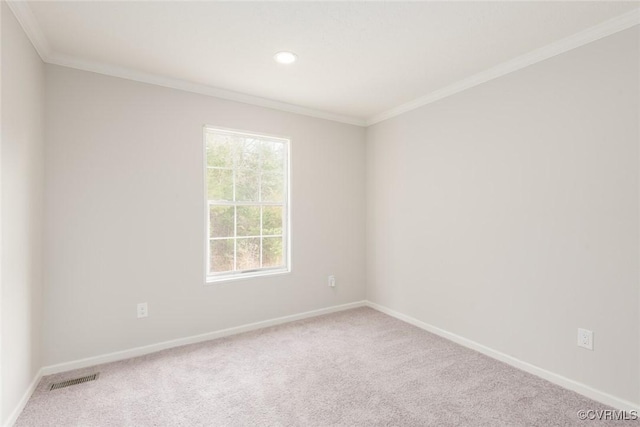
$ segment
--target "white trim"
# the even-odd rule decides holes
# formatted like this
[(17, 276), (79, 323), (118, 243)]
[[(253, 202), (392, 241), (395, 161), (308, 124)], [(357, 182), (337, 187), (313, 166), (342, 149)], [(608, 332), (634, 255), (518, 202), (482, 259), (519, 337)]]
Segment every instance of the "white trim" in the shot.
[(214, 285), (222, 285), (231, 282), (240, 281), (254, 278), (258, 278), (287, 275), (291, 273), (291, 268), (279, 268), (274, 270), (262, 269), (255, 272), (247, 273), (243, 273), (233, 272), (233, 274), (221, 275), (210, 275), (205, 278), (205, 286)]
[(11, 414), (5, 422), (3, 427), (11, 427), (13, 426), (24, 409), (43, 376), (43, 368), (41, 368), (35, 376), (16, 407), (14, 409)]
[(640, 412), (640, 405), (617, 397), (584, 384), (557, 374), (476, 342), (437, 327), (391, 309), (376, 303), (370, 301), (366, 301), (366, 306), (410, 324), (456, 343), (476, 351), (514, 367), (544, 379), (562, 387), (575, 392), (602, 403), (621, 410)]
[(418, 108), (513, 72), (597, 40), (640, 24), (640, 9), (635, 9), (624, 14), (606, 21), (570, 36), (547, 45), (471, 76), (419, 98), (368, 118), (366, 122), (366, 127)]
[(89, 61), (67, 55), (60, 54), (52, 50), (31, 9), (27, 0), (7, 0), (8, 5), (43, 61), (47, 63), (96, 73), (185, 91), (243, 103), (327, 120), (359, 126), (365, 126), (366, 122), (363, 118), (353, 117), (314, 109), (224, 89), (211, 86), (163, 76), (156, 74), (142, 72), (131, 69), (93, 61)]
[(167, 349), (233, 335), (299, 320), (351, 309), (366, 306), (454, 342), (546, 380), (587, 397), (618, 409), (630, 411), (640, 411), (640, 405), (614, 396), (531, 364), (473, 341), (421, 321), (376, 303), (367, 300), (363, 300), (268, 320), (194, 336), (182, 338), (78, 360), (44, 367), (40, 369), (19, 403), (3, 426), (12, 427), (39, 383), (43, 376), (131, 358)]
[(291, 137), (279, 134), (278, 135), (270, 133), (260, 133), (253, 131), (249, 131), (233, 128), (224, 127), (210, 124), (204, 124), (205, 132), (208, 130), (212, 130), (223, 133), (227, 133), (233, 135), (240, 135), (260, 138), (265, 139), (272, 139), (284, 141), (288, 143), (291, 141)]
[(287, 112), (363, 127), (366, 123), (364, 119), (322, 111), (274, 100), (191, 82), (185, 80), (172, 78), (150, 73), (142, 72), (127, 68), (115, 66), (97, 62), (83, 60), (69, 56), (54, 53), (45, 59), (47, 63), (135, 81), (214, 97)]
[(6, 0), (6, 1), (44, 62), (57, 65), (185, 91), (258, 106), (357, 126), (366, 127), (421, 107), (502, 76), (605, 37), (640, 24), (640, 9), (635, 9), (594, 26), (476, 74), (414, 100), (365, 119), (322, 111), (274, 100), (158, 75), (81, 59), (56, 53), (52, 51), (31, 10), (27, 1)]
[(43, 375), (49, 375), (92, 366), (136, 357), (163, 350), (201, 342), (238, 334), (294, 321), (318, 316), (351, 309), (366, 306), (366, 301), (359, 301), (315, 310), (234, 327), (198, 335), (153, 344), (86, 358), (73, 361), (43, 367), (41, 371)]
[(29, 5), (28, 1), (22, 0), (7, 0), (8, 5), (43, 61), (47, 63), (101, 74), (185, 91), (282, 111), (359, 126), (365, 126), (365, 119), (327, 112), (274, 100), (200, 84), (189, 82), (185, 80), (166, 77), (160, 75), (142, 72), (130, 69), (82, 59), (60, 54), (52, 50)]
[(44, 62), (46, 63), (51, 54), (51, 50), (49, 44), (36, 19), (32, 12), (30, 7), (27, 1), (23, 1), (7, 0), (6, 2), (39, 55)]

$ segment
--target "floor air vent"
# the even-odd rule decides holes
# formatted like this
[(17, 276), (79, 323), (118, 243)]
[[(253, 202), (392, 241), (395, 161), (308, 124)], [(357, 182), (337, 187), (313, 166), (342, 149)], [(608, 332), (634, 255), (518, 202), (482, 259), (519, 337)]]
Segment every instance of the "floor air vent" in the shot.
[(78, 378), (68, 380), (61, 382), (51, 384), (50, 391), (71, 386), (87, 382), (96, 380), (99, 376), (99, 372), (94, 374)]

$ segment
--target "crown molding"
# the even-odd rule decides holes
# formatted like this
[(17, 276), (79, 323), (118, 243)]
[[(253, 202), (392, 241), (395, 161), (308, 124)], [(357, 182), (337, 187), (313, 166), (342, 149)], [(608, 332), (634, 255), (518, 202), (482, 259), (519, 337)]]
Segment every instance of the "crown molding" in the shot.
[(37, 52), (45, 63), (50, 56), (51, 52), (50, 46), (29, 6), (27, 1), (10, 0), (6, 0), (7, 5), (13, 13)]
[(368, 118), (366, 122), (367, 127), (421, 107), (497, 78), (571, 50), (640, 24), (640, 8), (634, 10), (594, 26), (570, 36), (547, 45), (464, 79), (419, 98)]
[(26, 0), (5, 0), (14, 14), (36, 50), (44, 62), (52, 64), (146, 83), (258, 106), (357, 126), (366, 127), (416, 109), (455, 94), (592, 42), (640, 24), (640, 9), (636, 9), (543, 47), (520, 56), (411, 101), (365, 119), (322, 111), (287, 103), (182, 80), (86, 60), (60, 54), (53, 52)]
[(46, 62), (50, 64), (67, 67), (135, 81), (195, 93), (223, 99), (298, 114), (363, 127), (366, 123), (364, 119), (322, 111), (274, 100), (195, 83), (180, 79), (171, 78), (155, 74), (141, 72), (127, 68), (114, 66), (92, 61), (88, 61), (69, 56), (54, 53), (47, 58)]
[(46, 63), (67, 67), (135, 81), (209, 96), (277, 110), (363, 127), (367, 124), (363, 118), (354, 117), (332, 113), (283, 102), (187, 81), (110, 65), (98, 62), (89, 61), (70, 56), (60, 54), (52, 50), (26, 0), (5, 0), (41, 58)]

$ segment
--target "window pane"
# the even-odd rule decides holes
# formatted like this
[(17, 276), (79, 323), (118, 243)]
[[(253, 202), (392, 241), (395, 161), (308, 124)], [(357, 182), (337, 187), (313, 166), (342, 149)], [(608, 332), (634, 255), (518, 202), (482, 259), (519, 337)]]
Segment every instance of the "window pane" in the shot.
[(208, 200), (220, 200), (229, 201), (233, 200), (233, 171), (225, 169), (217, 169), (207, 168), (207, 190)]
[(263, 258), (263, 267), (275, 267), (284, 265), (283, 260), (283, 239), (280, 237), (270, 237), (266, 238), (263, 238), (262, 256)]
[(234, 237), (234, 206), (210, 206), (210, 237)]
[(283, 208), (279, 206), (263, 206), (263, 235), (282, 235), (282, 218)]
[[(206, 169), (205, 173), (209, 228), (206, 232), (210, 281), (224, 280), (230, 277), (241, 276), (243, 272), (286, 267), (288, 262), (288, 247), (286, 239), (289, 233), (287, 218), (289, 140), (279, 138), (206, 127), (204, 136)], [(229, 273), (215, 277), (216, 273)]]
[(284, 163), (284, 143), (273, 141), (262, 141), (261, 151), (262, 155), (262, 171), (267, 172), (276, 172), (280, 173), (283, 171)]
[(219, 240), (210, 240), (210, 272), (213, 273), (224, 272), (233, 270), (233, 256), (234, 246), (233, 239), (223, 239)]
[(232, 135), (208, 133), (206, 135), (206, 146), (207, 166), (224, 167), (233, 167), (234, 144)]
[(258, 201), (258, 174), (252, 170), (241, 169), (236, 171), (236, 201)]
[(261, 193), (262, 201), (279, 202), (284, 202), (284, 178), (282, 173), (264, 173), (262, 176), (261, 189)]
[(237, 269), (242, 270), (255, 269), (260, 268), (260, 238), (242, 238), (237, 240)]
[(238, 148), (236, 159), (236, 166), (237, 168), (254, 170), (255, 171), (259, 170), (260, 152), (260, 140), (252, 138), (242, 138), (237, 146)]
[(260, 206), (237, 206), (237, 236), (260, 236)]

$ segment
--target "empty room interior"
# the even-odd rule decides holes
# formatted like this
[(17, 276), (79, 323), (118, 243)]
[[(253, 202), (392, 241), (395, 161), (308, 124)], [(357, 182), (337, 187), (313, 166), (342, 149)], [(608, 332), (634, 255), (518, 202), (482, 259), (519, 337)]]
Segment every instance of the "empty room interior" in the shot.
[(0, 423), (1, 427), (294, 426), (624, 426), (640, 424), (640, 2), (623, 1), (405, 1), (287, 2), (1, 0), (0, 175)]

